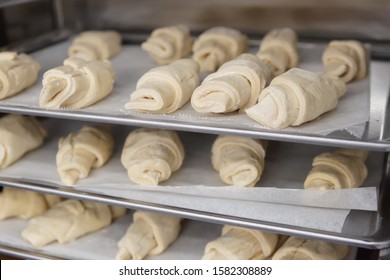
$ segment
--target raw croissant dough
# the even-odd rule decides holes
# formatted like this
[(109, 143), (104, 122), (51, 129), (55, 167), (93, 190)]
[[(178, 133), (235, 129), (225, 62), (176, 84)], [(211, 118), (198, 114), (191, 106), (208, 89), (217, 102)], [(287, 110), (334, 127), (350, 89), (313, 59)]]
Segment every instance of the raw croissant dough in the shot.
[(199, 65), (194, 61), (190, 59), (180, 59), (166, 66), (162, 66), (151, 69), (138, 80), (135, 91), (130, 95), (130, 101), (125, 105), (126, 109), (131, 109), (156, 113), (171, 113), (182, 107), (191, 97), (194, 90), (199, 84), (199, 78), (198, 74), (199, 70)]
[(260, 178), (264, 168), (264, 163), (266, 146), (266, 142), (261, 140), (257, 140), (249, 138), (236, 136), (218, 136), (213, 144), (211, 154), (212, 164), (215, 170), (217, 170), (222, 181), (228, 184), (248, 187), (252, 187), (257, 183)]
[(110, 157), (113, 151), (114, 141), (109, 129), (107, 127), (89, 126), (85, 125), (77, 133), (70, 133), (67, 137), (59, 139), (58, 147), (59, 149), (56, 155), (57, 170), (63, 183), (69, 186), (73, 185), (81, 178), (85, 178), (89, 175), (91, 168), (98, 168), (104, 165)]
[(195, 89), (191, 99), (192, 107), (197, 111), (203, 113), (219, 113), (232, 112), (238, 109), (243, 110), (255, 104), (260, 93), (270, 81), (271, 77), (271, 73), (269, 67), (263, 63), (254, 55), (247, 53), (240, 55), (235, 59), (225, 63), (218, 69), (218, 71), (207, 76), (199, 87)]
[(7, 167), (22, 157), (27, 153), (37, 148), (42, 145), (47, 134), (45, 130), (39, 122), (34, 117), (30, 116), (16, 115), (10, 114), (0, 118), (0, 169)]
[(83, 108), (93, 104), (109, 95), (113, 88), (115, 77), (115, 73), (110, 62), (106, 60), (104, 61), (87, 61), (74, 57), (64, 60), (64, 65), (51, 69), (44, 73), (42, 83), (43, 87), (41, 91), (39, 103), (40, 107), (49, 108)]
[(368, 155), (368, 151), (348, 149), (339, 149), (332, 153), (323, 153), (315, 157), (313, 161), (312, 167), (304, 183), (304, 189), (336, 189), (360, 187), (367, 176), (367, 168), (364, 162)]
[(14, 95), (18, 93), (34, 84), (38, 77), (40, 69), (40, 65), (32, 58), (28, 55), (21, 53), (19, 54), (15, 52), (0, 52), (0, 100)]
[(224, 63), (235, 58), (240, 54), (246, 51), (248, 46), (248, 37), (237, 30), (225, 27), (213, 27), (202, 33), (195, 41), (193, 47), (193, 59), (199, 63), (202, 72), (213, 72), (219, 68)]
[(274, 233), (266, 232), (258, 230), (234, 226), (226, 225), (222, 228), (222, 233), (220, 237), (210, 242), (206, 245), (204, 255), (201, 259), (206, 260), (263, 260), (270, 256), (276, 248), (278, 243), (278, 235)]
[(184, 25), (177, 25), (175, 26), (171, 26), (159, 28), (154, 30), (146, 41), (141, 44), (141, 48), (148, 53), (153, 60), (159, 64), (168, 64), (173, 62), (178, 59), (187, 57), (191, 53), (193, 40), (190, 34), (188, 27)]
[(144, 128), (140, 128), (132, 131), (128, 136), (126, 140), (122, 151), (121, 160), (122, 164), (127, 170), (129, 178), (135, 183), (143, 185), (157, 185), (161, 182), (167, 180), (171, 175), (171, 173), (176, 171), (181, 167), (185, 155), (183, 146), (178, 135), (175, 131)]
[(349, 40), (341, 41), (336, 40), (330, 42), (328, 46), (323, 53), (322, 60), (325, 67), (325, 72), (338, 77), (346, 83), (348, 83), (354, 80), (358, 80), (363, 79), (366, 75), (368, 71), (368, 57), (367, 52), (364, 46), (361, 42), (353, 40)]
[(15, 188), (11, 188), (3, 187), (3, 191), (0, 194), (0, 221), (7, 218), (16, 217), (26, 219), (39, 215), (43, 213), (50, 208), (61, 201), (61, 198), (57, 196), (39, 193)]
[(331, 243), (323, 241), (317, 240), (310, 240), (297, 237), (290, 237), (275, 253), (272, 258), (272, 260), (338, 260), (343, 259), (347, 256), (349, 249), (347, 245)]
[(127, 259), (140, 260), (149, 255), (157, 255), (162, 253), (170, 244), (176, 240), (180, 232), (181, 226), (180, 227), (181, 218), (168, 215), (141, 211), (135, 211), (133, 218), (133, 222), (130, 226), (125, 234), (117, 244), (118, 246), (118, 252), (116, 258), (123, 260)]
[[(119, 207), (113, 211), (111, 206), (103, 204), (96, 203), (85, 201), (73, 200), (69, 199), (57, 204), (43, 214), (29, 220), (28, 226), (22, 231), (22, 237), (36, 248), (41, 247), (56, 241), (62, 244), (67, 243), (89, 233), (97, 231), (108, 226), (112, 223), (113, 219), (125, 214), (125, 209), (118, 211)], [(116, 212), (116, 216), (113, 215), (114, 211)]]
[(264, 126), (277, 129), (281, 129), (290, 126), (297, 126), (303, 123), (313, 120), (322, 114), (335, 108), (338, 104), (338, 100), (346, 91), (346, 86), (344, 82), (336, 77), (327, 75), (324, 73), (316, 73), (297, 68), (293, 68), (273, 79), (268, 87), (261, 92), (257, 104), (246, 110), (247, 115)]
[(74, 40), (68, 50), (68, 55), (71, 57), (76, 57), (85, 60), (89, 61), (96, 60), (102, 60), (109, 59), (121, 51), (121, 43), (122, 39), (119, 33), (115, 31), (86, 31), (79, 34)]
[(274, 77), (279, 75), (285, 72), (286, 70), (297, 66), (299, 58), (297, 47), (297, 36), (294, 30), (287, 28), (279, 28), (269, 31), (264, 37), (261, 42), (257, 56), (265, 63), (270, 66), (272, 73)]

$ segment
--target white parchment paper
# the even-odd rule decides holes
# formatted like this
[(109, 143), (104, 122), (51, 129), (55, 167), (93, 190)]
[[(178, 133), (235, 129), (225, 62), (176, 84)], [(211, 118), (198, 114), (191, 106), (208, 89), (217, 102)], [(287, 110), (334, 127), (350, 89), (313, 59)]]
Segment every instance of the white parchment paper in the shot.
[[(148, 70), (157, 66), (138, 45), (125, 45), (121, 53), (112, 59), (113, 65), (116, 72), (116, 83), (112, 94), (105, 99), (89, 107), (81, 110), (87, 113), (127, 118), (144, 119), (150, 121), (156, 120), (163, 121), (173, 121), (185, 124), (200, 124), (214, 127), (239, 128), (253, 131), (260, 130), (271, 130), (254, 121), (243, 113), (234, 113), (218, 115), (210, 115), (197, 113), (188, 102), (183, 108), (171, 114), (164, 114), (158, 115), (138, 112), (124, 109), (124, 104), (128, 102), (131, 94), (134, 90), (138, 79)], [(370, 82), (371, 72), (364, 80), (350, 83), (346, 95), (341, 98), (337, 108), (321, 116), (316, 120), (297, 127), (286, 128), (282, 131), (298, 133), (327, 135), (335, 131), (346, 130), (350, 127), (355, 127), (350, 132), (354, 137), (362, 138), (365, 125), (369, 118), (369, 110)], [(42, 87), (41, 82), (43, 73), (52, 68), (61, 65), (67, 54), (67, 50), (70, 40), (31, 54), (42, 66), (41, 75), (36, 84), (19, 95), (0, 101), (0, 105), (11, 106), (19, 106), (39, 109), (39, 94)], [(323, 71), (321, 56), (326, 45), (316, 44), (299, 44), (299, 51), (301, 58), (299, 67), (314, 71)], [(252, 48), (250, 52), (255, 53), (258, 49)], [(78, 110), (62, 110), (71, 113)], [(356, 129), (357, 125), (362, 129)]]
[[(310, 228), (341, 232), (346, 217), (351, 209), (371, 211), (377, 211), (377, 190), (380, 180), (383, 155), (379, 153), (371, 153), (367, 161), (369, 175), (361, 188), (340, 190), (320, 191), (303, 190), (303, 182), (310, 168), (313, 157), (319, 153), (332, 149), (325, 147), (279, 142), (269, 142), (264, 171), (260, 182), (253, 188), (226, 186), (212, 167), (210, 159), (210, 147), (216, 136), (211, 135), (183, 132), (179, 133), (186, 150), (186, 157), (182, 168), (160, 186), (142, 186), (135, 184), (128, 178), (127, 173), (119, 160), (124, 141), (131, 128), (124, 126), (112, 126), (116, 145), (113, 156), (105, 166), (92, 171), (88, 178), (80, 180), (74, 187), (84, 191), (152, 203), (252, 219)], [(55, 157), (59, 138), (79, 129), (84, 123), (71, 121), (48, 119), (43, 122), (50, 133), (46, 143), (39, 149), (28, 154), (21, 160), (9, 167), (0, 171), (0, 177), (5, 179), (9, 178), (55, 186), (62, 185), (56, 170)]]

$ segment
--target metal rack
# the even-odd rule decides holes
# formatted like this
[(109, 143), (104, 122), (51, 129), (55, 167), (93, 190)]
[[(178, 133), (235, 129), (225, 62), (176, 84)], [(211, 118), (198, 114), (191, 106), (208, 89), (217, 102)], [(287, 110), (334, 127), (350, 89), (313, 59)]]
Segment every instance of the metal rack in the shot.
[[(371, 218), (374, 222), (374, 233), (365, 236), (355, 235), (351, 232), (337, 233), (288, 226), (281, 224), (241, 218), (232, 216), (169, 206), (137, 200), (124, 199), (117, 197), (89, 192), (80, 191), (59, 186), (46, 185), (31, 181), (15, 180), (0, 178), (0, 185), (14, 187), (73, 198), (99, 202), (126, 207), (132, 209), (140, 209), (175, 215), (191, 219), (222, 224), (228, 224), (276, 232), (281, 234), (296, 235), (342, 243), (372, 249), (382, 249), (390, 247), (390, 191), (388, 187), (390, 170), (388, 156), (390, 149), (390, 138), (388, 109), (390, 82), (388, 75), (389, 63), (383, 60), (374, 61), (372, 70), (382, 76), (371, 83), (370, 108), (370, 114), (362, 138), (358, 139), (345, 134), (338, 134), (324, 135), (257, 129), (249, 129), (233, 126), (205, 125), (201, 123), (182, 121), (169, 121), (122, 114), (117, 115), (90, 110), (81, 111), (63, 110), (47, 110), (22, 104), (14, 105), (4, 102), (0, 102), (0, 112), (32, 115), (53, 118), (99, 122), (123, 125), (152, 127), (215, 134), (228, 134), (275, 140), (327, 146), (361, 148), (385, 153), (386, 157), (379, 197), (380, 210)], [(61, 0), (52, 0), (53, 14), (55, 20), (55, 25), (52, 31), (30, 40), (7, 46), (8, 49), (27, 52), (32, 52), (69, 39), (73, 33), (66, 28), (63, 4)], [(40, 259), (55, 258), (52, 256), (46, 255), (1, 245), (0, 251), (18, 257)], [(28, 0), (12, 1), (0, 1), (0, 9), (41, 0)], [(122, 34), (133, 44), (139, 43), (139, 38), (144, 37), (146, 33), (139, 32), (134, 34), (126, 32)], [(361, 213), (353, 211), (347, 222), (358, 226)]]

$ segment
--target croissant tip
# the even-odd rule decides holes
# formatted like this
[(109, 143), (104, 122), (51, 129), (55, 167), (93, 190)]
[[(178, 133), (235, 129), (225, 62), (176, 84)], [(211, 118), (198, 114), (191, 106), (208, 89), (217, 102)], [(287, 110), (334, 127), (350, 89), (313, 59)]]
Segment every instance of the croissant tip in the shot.
[(131, 260), (132, 258), (132, 256), (130, 252), (125, 248), (120, 248), (115, 258), (117, 260)]

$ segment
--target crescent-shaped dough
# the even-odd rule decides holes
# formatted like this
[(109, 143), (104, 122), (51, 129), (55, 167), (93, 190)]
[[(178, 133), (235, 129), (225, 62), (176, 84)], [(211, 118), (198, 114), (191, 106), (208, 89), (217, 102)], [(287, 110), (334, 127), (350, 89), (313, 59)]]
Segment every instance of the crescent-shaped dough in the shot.
[(238, 56), (237, 58), (223, 64), (218, 71), (207, 76), (199, 87), (197, 87), (193, 93), (191, 100), (192, 107), (197, 111), (203, 113), (221, 113), (232, 112), (238, 110), (243, 110), (254, 105), (257, 101), (258, 97), (260, 93), (270, 81), (271, 77), (271, 73), (269, 67), (263, 63), (253, 54), (246, 53)]
[(44, 194), (20, 189), (14, 188), (3, 187), (3, 191), (0, 194), (0, 220), (15, 217), (26, 219), (39, 215), (43, 213), (51, 207), (60, 202), (61, 198), (57, 196)]
[(104, 165), (110, 157), (112, 153), (114, 145), (114, 141), (110, 131), (107, 127), (95, 127), (85, 125), (77, 133), (70, 133), (67, 137), (59, 139), (58, 150), (56, 157), (57, 170), (63, 183), (69, 186), (73, 185), (81, 178), (85, 178), (89, 175), (91, 168), (98, 168)]
[(225, 225), (222, 230), (221, 236), (216, 239), (209, 242), (206, 246), (202, 260), (262, 260), (272, 255), (278, 244), (278, 235), (274, 233), (266, 232), (258, 230), (234, 226)]
[(212, 145), (211, 156), (213, 168), (218, 171), (221, 180), (228, 184), (247, 187), (253, 187), (259, 180), (264, 168), (264, 161), (266, 152), (266, 141), (236, 136), (218, 136)]
[(169, 26), (155, 29), (151, 34), (147, 40), (141, 44), (141, 48), (148, 53), (148, 54), (153, 60), (159, 64), (168, 64), (173, 62), (178, 59), (187, 57), (191, 53), (193, 41), (188, 27), (184, 25), (176, 25), (174, 26)]
[(135, 211), (133, 218), (133, 222), (130, 226), (125, 234), (117, 244), (118, 248), (118, 252), (116, 258), (123, 260), (127, 259), (140, 260), (149, 255), (157, 255), (162, 253), (173, 242), (177, 239), (181, 229), (180, 223), (182, 219), (174, 216), (142, 211)]
[(281, 129), (290, 126), (297, 126), (301, 124), (312, 120), (324, 113), (333, 109), (337, 106), (339, 98), (346, 93), (346, 86), (344, 82), (338, 78), (324, 73), (317, 73), (297, 68), (293, 68), (273, 79), (268, 87), (261, 92), (257, 104), (246, 110), (247, 115), (264, 126), (277, 129)]
[(235, 29), (224, 27), (213, 27), (202, 33), (195, 41), (193, 47), (193, 59), (199, 63), (202, 72), (213, 72), (219, 68), (224, 63), (235, 58), (240, 54), (246, 51), (248, 47), (248, 39), (246, 35)]
[(109, 95), (112, 91), (115, 78), (115, 73), (110, 62), (106, 60), (102, 61), (87, 61), (74, 57), (64, 60), (64, 65), (51, 69), (44, 73), (42, 83), (43, 87), (40, 94), (39, 105), (45, 108), (83, 108), (93, 104)]
[(143, 185), (157, 185), (161, 182), (167, 180), (173, 172), (177, 171), (181, 166), (183, 162), (185, 154), (183, 146), (178, 135), (175, 131), (144, 128), (140, 128), (132, 131), (127, 137), (122, 151), (121, 160), (122, 164), (127, 170), (129, 178), (135, 183)]
[(37, 148), (42, 145), (47, 134), (46, 131), (40, 123), (35, 117), (10, 114), (0, 118), (0, 169), (7, 167), (21, 158), (27, 153)]
[(22, 232), (22, 237), (36, 248), (41, 247), (56, 241), (62, 244), (64, 244), (76, 239), (84, 235), (97, 231), (110, 225), (113, 219), (112, 211), (110, 206), (103, 204), (69, 199), (57, 204), (41, 215), (30, 219), (27, 227)]
[(257, 56), (265, 63), (270, 66), (272, 73), (274, 77), (279, 75), (285, 72), (285, 71), (298, 65), (299, 57), (297, 49), (297, 35), (295, 31), (289, 28), (278, 28), (272, 30), (265, 35), (261, 42)]
[(289, 237), (285, 243), (276, 251), (271, 260), (339, 260), (344, 259), (347, 255), (349, 251), (349, 247), (347, 245), (341, 244), (332, 243), (324, 241), (316, 240), (310, 240), (298, 237)]
[(0, 100), (17, 94), (34, 84), (38, 77), (39, 72), (41, 67), (33, 58), (26, 54), (13, 52), (0, 52)]
[(366, 178), (367, 176), (367, 168), (364, 162), (368, 155), (368, 151), (348, 149), (339, 149), (332, 153), (323, 153), (315, 157), (312, 164), (312, 168), (304, 182), (304, 189), (330, 189), (353, 188), (360, 187)]
[(68, 49), (68, 55), (71, 57), (76, 57), (85, 60), (89, 61), (96, 60), (104, 60), (109, 59), (121, 51), (121, 36), (118, 32), (109, 30), (111, 31), (86, 31), (81, 33), (77, 35)]
[(366, 50), (364, 46), (361, 42), (354, 40), (335, 40), (330, 42), (328, 46), (323, 53), (322, 60), (325, 67), (325, 73), (336, 76), (343, 80), (346, 84), (354, 80), (358, 80), (363, 79), (366, 75), (368, 71), (368, 55)]
[(126, 109), (132, 109), (140, 111), (144, 111), (154, 113), (171, 113), (182, 107), (191, 97), (194, 90), (199, 84), (199, 78), (198, 74), (199, 70), (199, 65), (191, 59), (180, 59), (168, 65), (154, 68), (145, 73), (137, 82), (136, 89), (130, 96), (130, 101), (125, 106)]

